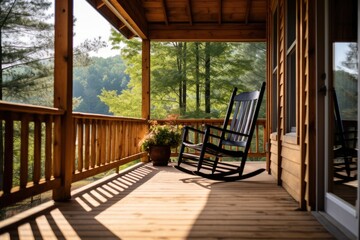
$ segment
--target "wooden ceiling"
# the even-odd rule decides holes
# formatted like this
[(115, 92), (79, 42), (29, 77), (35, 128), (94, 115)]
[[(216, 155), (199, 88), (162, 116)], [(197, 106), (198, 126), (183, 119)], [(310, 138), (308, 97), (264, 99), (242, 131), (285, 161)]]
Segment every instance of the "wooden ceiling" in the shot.
[(86, 0), (102, 15), (121, 33), (128, 38), (139, 37), (143, 39), (147, 39), (159, 41), (266, 41), (267, 0)]

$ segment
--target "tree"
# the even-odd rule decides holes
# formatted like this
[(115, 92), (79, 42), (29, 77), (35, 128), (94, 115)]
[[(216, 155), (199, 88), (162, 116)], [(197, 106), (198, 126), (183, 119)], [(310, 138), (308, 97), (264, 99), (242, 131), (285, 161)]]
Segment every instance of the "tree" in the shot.
[[(0, 46), (1, 52), (0, 99), (17, 102), (23, 102), (38, 105), (53, 106), (53, 71), (54, 65), (53, 61), (54, 53), (54, 16), (52, 13), (53, 1), (47, 0), (2, 0), (0, 13), (1, 41)], [(86, 40), (74, 49), (74, 65), (85, 65), (89, 64), (89, 51), (95, 51), (107, 44), (99, 38), (96, 39)]]
[(123, 60), (126, 66), (126, 70), (124, 71), (129, 77), (129, 81), (127, 85), (127, 89), (122, 90), (121, 94), (115, 90), (109, 90), (103, 89), (99, 97), (101, 101), (105, 103), (109, 107), (109, 111), (115, 115), (121, 116), (136, 117), (141, 117), (141, 103), (142, 95), (141, 93), (142, 89), (141, 85), (142, 81), (142, 75), (141, 46), (141, 42), (137, 40), (129, 40), (125, 39), (122, 35), (112, 30), (112, 33), (110, 39), (113, 49), (118, 49)]
[(195, 76), (196, 94), (196, 112), (199, 112), (200, 110), (200, 56), (199, 47), (200, 43), (199, 42), (195, 42), (195, 53), (194, 51), (195, 57)]
[(204, 64), (205, 70), (205, 108), (205, 113), (210, 114), (211, 109), (211, 105), (210, 100), (211, 96), (210, 91), (211, 87), (210, 80), (211, 62), (211, 52), (210, 48), (211, 46), (209, 42), (206, 42), (205, 45), (205, 60)]
[[(238, 87), (240, 91), (258, 89), (265, 78), (265, 61), (266, 49), (264, 43), (259, 43), (259, 47), (251, 49), (246, 43), (199, 43), (188, 42), (184, 43), (176, 42), (152, 42), (151, 47), (151, 118), (164, 118), (171, 114), (178, 114), (181, 118), (206, 117), (222, 117), (225, 113), (231, 91), (234, 86)], [(102, 98), (116, 114), (126, 113), (134, 115), (135, 110), (137, 116), (141, 116), (141, 45), (139, 41), (127, 41), (117, 34), (113, 34), (113, 44), (121, 50), (121, 54), (127, 66), (127, 72), (130, 77), (128, 89), (123, 91), (119, 96), (114, 92), (102, 92)], [(125, 96), (130, 97), (135, 101), (130, 102)]]
[(73, 96), (81, 99), (81, 101), (76, 108), (74, 106), (74, 111), (75, 111), (110, 115), (108, 104), (107, 106), (99, 97), (103, 91), (114, 91), (114, 94), (118, 95), (126, 88), (129, 81), (129, 76), (125, 74), (125, 66), (122, 60), (118, 55), (113, 57), (105, 58), (93, 57), (91, 60), (92, 64), (88, 66), (82, 66), (74, 68)]
[(0, 83), (2, 91), (0, 91), (0, 98), (9, 98), (12, 100), (17, 97), (21, 99), (25, 97), (31, 96), (39, 90), (35, 86), (35, 80), (40, 79), (43, 86), (47, 85), (46, 77), (50, 75), (49, 68), (52, 64), (49, 60), (51, 56), (53, 47), (53, 24), (48, 21), (53, 17), (48, 13), (52, 3), (46, 0), (35, 0), (31, 1), (23, 0), (3, 0), (1, 3), (0, 22), (1, 32), (1, 76)]

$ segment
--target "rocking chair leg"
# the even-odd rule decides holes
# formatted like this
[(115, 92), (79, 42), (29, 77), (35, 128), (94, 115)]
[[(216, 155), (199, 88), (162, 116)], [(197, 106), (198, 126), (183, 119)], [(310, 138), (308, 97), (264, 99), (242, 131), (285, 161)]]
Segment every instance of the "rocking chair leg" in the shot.
[(242, 157), (241, 159), (241, 163), (239, 169), (239, 175), (241, 176), (243, 173), (245, 167), (246, 157)]
[(198, 166), (197, 167), (197, 171), (201, 171), (199, 170), (201, 169), (205, 154), (205, 151), (207, 147), (206, 142), (207, 144), (208, 140), (209, 137), (207, 133), (209, 132), (206, 132), (211, 130), (206, 129), (205, 132), (203, 142), (205, 143), (202, 146), (199, 158)]
[(345, 166), (345, 170), (348, 177), (352, 176), (351, 175), (350, 164), (350, 159), (352, 158), (348, 157), (344, 157)]
[(200, 170), (202, 166), (203, 161), (205, 153), (205, 152), (202, 148), (199, 158), (199, 163), (198, 161), (197, 171), (201, 171)]
[(214, 161), (213, 168), (212, 167), (212, 172), (213, 174), (216, 170), (219, 159), (219, 157), (216, 157)]
[(181, 144), (181, 146), (179, 154), (178, 161), (177, 165), (180, 166), (182, 160), (182, 156), (185, 149), (185, 145), (183, 144)]
[(182, 142), (179, 154), (178, 161), (178, 166), (180, 166), (182, 159), (183, 153), (185, 149), (185, 147), (184, 142), (186, 141), (186, 137), (188, 133), (188, 129), (186, 128), (185, 127), (182, 137)]

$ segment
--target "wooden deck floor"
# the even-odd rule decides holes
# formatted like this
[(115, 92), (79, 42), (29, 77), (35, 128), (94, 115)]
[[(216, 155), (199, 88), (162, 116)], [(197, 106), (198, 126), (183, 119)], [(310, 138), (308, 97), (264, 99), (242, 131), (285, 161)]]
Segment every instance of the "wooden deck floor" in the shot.
[[(95, 183), (75, 192), (71, 201), (63, 203), (50, 203), (30, 210), (34, 213), (22, 220), (26, 213), (0, 223), (0, 239), (175, 239), (334, 239), (315, 219), (309, 212), (297, 211), (297, 204), (282, 188), (277, 186), (273, 178), (266, 173), (260, 175), (249, 180), (229, 183), (221, 183), (182, 173), (171, 167), (156, 167), (149, 164), (139, 167), (127, 173), (112, 176), (100, 182)], [(258, 163), (251, 163), (247, 167), (258, 168)], [(6, 225), (12, 221), (11, 227)]]

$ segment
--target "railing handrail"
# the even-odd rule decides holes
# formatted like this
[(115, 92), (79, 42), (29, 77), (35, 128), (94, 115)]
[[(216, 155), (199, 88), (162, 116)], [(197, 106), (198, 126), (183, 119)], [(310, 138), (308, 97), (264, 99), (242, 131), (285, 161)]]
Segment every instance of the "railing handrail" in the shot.
[(74, 113), (72, 114), (75, 119), (83, 119), (102, 120), (111, 120), (130, 121), (137, 121), (141, 122), (148, 121), (144, 118), (126, 117), (120, 116), (106, 115), (90, 113), (72, 112)]
[(36, 106), (28, 104), (17, 103), (13, 103), (2, 101), (0, 101), (0, 111), (8, 111), (20, 113), (38, 114), (45, 115), (61, 115), (65, 113), (65, 110), (59, 108), (55, 108), (42, 106)]
[[(179, 123), (216, 123), (223, 123), (224, 119), (223, 118), (209, 119), (198, 119), (192, 118), (190, 119), (154, 119), (155, 120), (159, 123), (161, 124), (162, 123), (171, 122), (176, 124)], [(266, 123), (266, 119), (262, 118), (258, 118), (257, 121), (257, 123), (263, 125)]]

